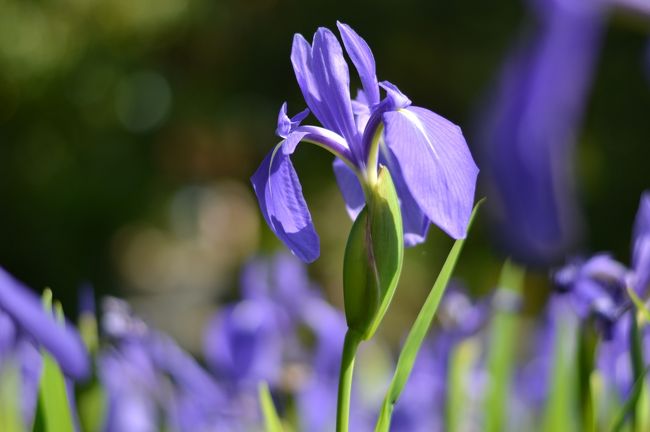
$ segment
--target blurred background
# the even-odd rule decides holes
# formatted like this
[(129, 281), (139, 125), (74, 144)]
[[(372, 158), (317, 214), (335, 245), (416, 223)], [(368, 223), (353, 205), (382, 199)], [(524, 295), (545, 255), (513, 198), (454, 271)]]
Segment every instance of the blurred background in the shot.
[[(401, 1), (339, 2), (260, 0), (0, 0), (0, 265), (37, 290), (51, 286), (71, 316), (75, 316), (78, 287), (90, 282), (98, 293), (127, 297), (137, 312), (191, 349), (199, 348), (202, 326), (218, 304), (238, 296), (238, 271), (250, 256), (284, 248), (263, 222), (248, 179), (277, 140), (274, 134), (278, 109), (286, 99), (292, 114), (305, 108), (289, 59), (293, 33), (302, 33), (308, 40), (319, 25), (334, 28), (337, 19), (350, 24), (373, 48), (379, 77), (395, 83), (417, 104), (431, 109), (461, 126), (474, 153), (479, 153), (480, 122), (509, 52), (523, 35), (534, 33), (539, 23), (524, 0)], [(624, 263), (628, 260), (631, 229), (641, 192), (650, 186), (650, 53), (648, 21), (622, 9), (603, 16), (603, 38), (597, 52), (581, 120), (575, 129), (575, 163), (571, 163), (582, 220), (580, 239), (563, 253), (608, 250)], [(308, 268), (334, 304), (341, 305), (341, 266), (344, 244), (351, 224), (331, 171), (331, 155), (304, 144), (293, 158), (322, 243), (321, 258)], [(426, 244), (407, 251), (406, 269), (389, 319), (396, 325), (382, 325), (385, 336), (398, 340), (428, 291), (452, 242), (433, 227)], [(481, 217), (471, 234), (457, 273), (473, 293), (487, 292), (493, 287), (505, 252), (490, 239), (488, 217)], [(531, 304), (537, 304), (548, 292), (543, 277), (529, 279)], [(548, 270), (542, 265), (537, 268), (542, 277)]]

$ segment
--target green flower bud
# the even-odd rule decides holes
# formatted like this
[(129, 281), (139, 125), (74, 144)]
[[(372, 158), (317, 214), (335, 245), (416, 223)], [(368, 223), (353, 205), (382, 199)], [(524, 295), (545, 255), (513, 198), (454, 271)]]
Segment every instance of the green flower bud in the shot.
[(401, 271), (404, 251), (403, 231), (401, 215), (397, 194), (390, 173), (386, 167), (381, 165), (376, 183), (368, 189), (366, 205), (353, 224), (346, 247), (343, 271), (343, 278), (345, 310), (348, 327), (364, 340), (371, 338), (385, 314), (395, 291)]

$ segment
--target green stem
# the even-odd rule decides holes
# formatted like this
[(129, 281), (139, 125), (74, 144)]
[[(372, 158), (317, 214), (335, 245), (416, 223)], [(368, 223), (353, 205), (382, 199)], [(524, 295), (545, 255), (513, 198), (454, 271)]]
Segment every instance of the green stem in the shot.
[(591, 385), (591, 378), (594, 367), (595, 353), (597, 342), (597, 337), (590, 322), (584, 325), (580, 328), (579, 352), (579, 399), (581, 407), (582, 417), (582, 430), (586, 432), (594, 432), (596, 429), (596, 423), (593, 399), (593, 393)]
[(345, 336), (342, 356), (339, 380), (337, 410), (337, 421), (336, 432), (348, 432), (349, 424), (350, 399), (353, 373), (356, 352), (361, 340), (358, 334), (349, 328)]
[[(635, 382), (643, 377), (644, 371), (644, 362), (641, 342), (637, 319), (637, 311), (636, 307), (633, 307), (632, 312), (630, 335), (630, 357), (634, 380)], [(640, 392), (640, 387), (638, 394), (633, 393), (632, 399), (631, 418), (631, 432), (638, 432), (637, 405), (638, 399)]]

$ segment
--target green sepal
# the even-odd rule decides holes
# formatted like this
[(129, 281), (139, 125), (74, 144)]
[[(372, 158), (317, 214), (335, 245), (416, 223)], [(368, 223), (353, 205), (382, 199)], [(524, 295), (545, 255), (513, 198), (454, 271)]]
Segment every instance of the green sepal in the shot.
[(350, 329), (360, 335), (363, 341), (372, 337), (383, 317), (394, 294), (402, 268), (404, 250), (403, 231), (400, 207), (396, 191), (388, 169), (380, 166), (377, 183), (368, 189), (366, 205), (353, 224), (346, 247), (343, 270), (344, 301), (347, 324)]

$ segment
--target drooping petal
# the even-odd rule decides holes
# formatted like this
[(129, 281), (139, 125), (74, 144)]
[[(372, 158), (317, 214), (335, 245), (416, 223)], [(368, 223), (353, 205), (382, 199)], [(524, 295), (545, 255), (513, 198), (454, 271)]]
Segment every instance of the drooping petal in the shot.
[(346, 50), (358, 72), (369, 107), (379, 103), (379, 92), (376, 75), (376, 69), (374, 57), (370, 48), (364, 39), (359, 36), (349, 25), (337, 21), (337, 25)]
[(305, 133), (293, 133), (266, 156), (262, 163), (251, 179), (263, 215), (267, 223), (272, 230), (289, 248), (293, 253), (305, 262), (313, 262), (319, 255), (319, 238), (314, 228), (309, 210), (304, 199), (301, 186), (288, 154), (281, 148), (285, 146), (295, 148), (296, 143), (304, 137)]
[(351, 150), (357, 161), (361, 158), (361, 150), (358, 145), (359, 139), (353, 113), (349, 85), (349, 73), (347, 64), (345, 60), (341, 46), (332, 32), (325, 28), (319, 28), (314, 37), (312, 53), (313, 76), (318, 84), (318, 90), (325, 107), (329, 110), (329, 118), (333, 124), (323, 124), (327, 128), (333, 130), (343, 136), (349, 144)]
[(401, 169), (406, 185), (420, 208), (429, 219), (454, 238), (464, 238), (473, 204), (475, 187), (478, 171), (459, 127), (430, 111), (417, 107), (409, 107), (403, 110), (386, 112), (383, 117), (385, 128), (385, 142), (394, 155)]
[(46, 349), (58, 363), (65, 374), (73, 378), (85, 378), (90, 371), (90, 364), (88, 354), (78, 333), (71, 326), (57, 323), (53, 315), (46, 312), (39, 298), (30, 290), (21, 284), (0, 267), (0, 308), (10, 316), (16, 325), (32, 337), (36, 343)]
[(341, 159), (335, 159), (333, 163), (333, 167), (337, 183), (345, 201), (347, 211), (351, 219), (354, 221), (365, 205), (365, 197), (362, 188), (356, 175)]

